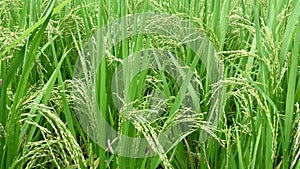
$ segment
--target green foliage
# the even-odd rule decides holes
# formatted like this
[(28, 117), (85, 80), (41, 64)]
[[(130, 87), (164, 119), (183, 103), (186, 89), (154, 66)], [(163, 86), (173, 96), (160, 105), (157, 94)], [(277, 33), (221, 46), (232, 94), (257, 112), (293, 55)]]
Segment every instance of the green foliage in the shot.
[[(223, 0), (219, 1), (195, 0), (110, 0), (1, 0), (0, 5), (0, 77), (2, 81), (0, 85), (0, 168), (152, 168), (193, 168), (300, 168), (300, 76), (299, 72), (300, 42), (300, 1), (264, 0)], [(168, 47), (192, 69), (195, 73), (201, 96), (199, 117), (199, 125), (209, 108), (212, 90), (221, 84), (226, 85), (225, 104), (220, 122), (209, 139), (203, 143), (198, 141), (201, 130), (197, 129), (187, 136), (167, 153), (162, 153), (154, 157), (140, 158), (126, 158), (107, 152), (89, 138), (76, 118), (74, 101), (71, 94), (74, 72), (74, 65), (84, 50), (84, 45), (99, 28), (116, 19), (129, 14), (143, 13), (149, 11), (164, 14), (173, 14), (188, 20), (195, 24), (208, 38), (218, 51), (218, 56), (224, 65), (225, 79), (211, 85), (203, 64), (197, 60), (194, 53), (185, 46), (175, 41), (153, 35), (139, 35), (128, 38), (117, 44), (109, 51), (101, 51), (107, 55), (105, 62), (101, 63), (97, 74), (96, 93), (98, 104), (103, 116), (112, 127), (122, 134), (137, 137), (144, 137), (162, 132), (164, 128), (176, 122), (175, 112), (180, 109), (180, 96), (175, 97), (179, 90), (175, 79), (169, 78), (166, 73), (154, 70), (141, 72), (132, 80), (129, 95), (133, 105), (142, 110), (150, 103), (145, 93), (155, 87), (163, 91), (169, 109), (156, 122), (146, 124), (129, 122), (114, 106), (111, 90), (111, 81), (118, 63), (132, 53), (145, 49), (159, 47)], [(131, 70), (124, 70), (124, 76)]]

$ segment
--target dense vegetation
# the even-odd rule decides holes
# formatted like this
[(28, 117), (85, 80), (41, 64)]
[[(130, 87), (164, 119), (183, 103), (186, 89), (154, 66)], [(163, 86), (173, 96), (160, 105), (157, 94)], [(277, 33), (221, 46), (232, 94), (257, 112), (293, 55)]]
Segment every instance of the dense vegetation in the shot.
[[(118, 0), (0, 0), (0, 76), (1, 81), (0, 118), (0, 168), (164, 168), (285, 168), (300, 168), (300, 73), (299, 69), (300, 29), (300, 0), (211, 0)], [(209, 108), (213, 88), (221, 84), (225, 86), (224, 105), (218, 126), (213, 129), (215, 133), (204, 142), (199, 142), (199, 134), (203, 128), (197, 128), (169, 151), (152, 157), (136, 158), (122, 157), (107, 151), (94, 142), (83, 129), (76, 116), (76, 106), (72, 92), (75, 65), (85, 49), (84, 44), (102, 27), (118, 18), (131, 14), (143, 13), (146, 12), (173, 15), (190, 21), (208, 38), (215, 48), (224, 67), (224, 79), (212, 84), (200, 60), (195, 67), (195, 53), (179, 42), (155, 35), (137, 35), (126, 39), (114, 46), (106, 57), (106, 62), (102, 62), (96, 76), (96, 95), (99, 108), (108, 123), (120, 133), (136, 137), (146, 137), (162, 131), (163, 125), (173, 120), (172, 114), (166, 111), (147, 128), (126, 120), (113, 104), (110, 81), (118, 64), (130, 54), (148, 48), (169, 48), (191, 68), (193, 67), (201, 98), (199, 103), (203, 117)], [(175, 79), (160, 71), (154, 69), (142, 72), (132, 80), (131, 97), (134, 106), (142, 111), (147, 102), (147, 94), (156, 87), (165, 93), (168, 106), (181, 104), (171, 99), (178, 94), (179, 87)]]

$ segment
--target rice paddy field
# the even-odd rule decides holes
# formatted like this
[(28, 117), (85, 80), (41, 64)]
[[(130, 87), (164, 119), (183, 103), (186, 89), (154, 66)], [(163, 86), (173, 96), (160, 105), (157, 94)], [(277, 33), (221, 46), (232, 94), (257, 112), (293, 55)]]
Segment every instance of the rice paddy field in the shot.
[(169, 169), (245, 169), (279, 169), (300, 168), (300, 30), (300, 0), (111, 0), (0, 0), (0, 169), (19, 168), (60, 168), (73, 169), (77, 168), (146, 169), (164, 168)]

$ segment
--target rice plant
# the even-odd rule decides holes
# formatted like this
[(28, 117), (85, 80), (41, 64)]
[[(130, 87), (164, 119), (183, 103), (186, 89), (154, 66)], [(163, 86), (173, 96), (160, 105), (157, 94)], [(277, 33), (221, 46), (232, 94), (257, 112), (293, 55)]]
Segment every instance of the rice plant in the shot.
[(283, 0), (222, 0), (218, 1), (196, 0), (126, 0), (122, 1), (88, 0), (1, 0), (0, 5), (0, 160), (0, 168), (148, 168), (152, 169), (159, 168), (268, 168), (300, 168), (300, 78), (299, 74), (300, 42), (300, 0)]

